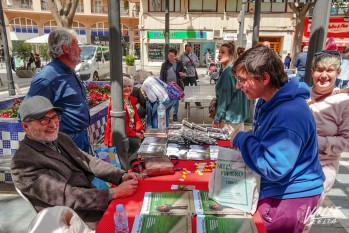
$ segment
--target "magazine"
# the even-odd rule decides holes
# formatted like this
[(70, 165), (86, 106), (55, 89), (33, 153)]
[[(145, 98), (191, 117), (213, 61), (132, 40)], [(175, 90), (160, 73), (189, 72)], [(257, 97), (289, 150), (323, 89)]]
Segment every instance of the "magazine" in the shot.
[(197, 233), (220, 233), (224, 232), (235, 233), (256, 233), (258, 232), (254, 221), (250, 215), (248, 217), (232, 216), (226, 216), (202, 215), (198, 215), (197, 218), (196, 225), (197, 229)]
[(245, 212), (240, 210), (225, 206), (218, 203), (212, 199), (211, 200), (208, 196), (208, 191), (194, 190), (193, 189), (193, 194), (195, 210), (196, 214), (201, 215), (213, 214), (220, 215), (237, 215), (246, 216)]
[(142, 208), (141, 210), (141, 214), (160, 215), (193, 215), (194, 213), (193, 195), (191, 191), (186, 192), (145, 192)]
[(185, 215), (136, 215), (134, 223), (132, 229), (132, 233), (154, 233), (158, 232), (165, 233), (192, 233), (192, 225), (191, 216)]

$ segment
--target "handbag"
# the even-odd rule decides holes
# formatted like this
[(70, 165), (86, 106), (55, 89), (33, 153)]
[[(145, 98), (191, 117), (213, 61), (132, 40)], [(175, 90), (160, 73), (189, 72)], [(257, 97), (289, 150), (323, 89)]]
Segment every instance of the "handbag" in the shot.
[(209, 112), (209, 116), (212, 120), (215, 116), (217, 105), (217, 100), (218, 99), (214, 98), (210, 101), (208, 109)]
[[(155, 176), (167, 175), (171, 175), (175, 173), (174, 168), (174, 164), (175, 166), (178, 162), (178, 157), (176, 156), (158, 156), (146, 155), (148, 156), (143, 156), (139, 157), (139, 164), (141, 173), (145, 175), (150, 177)], [(173, 164), (172, 161), (176, 161)]]
[(176, 82), (171, 82), (167, 84), (163, 82), (156, 78), (155, 78), (165, 89), (166, 92), (171, 100), (177, 100), (183, 97), (184, 97), (184, 91), (180, 88)]

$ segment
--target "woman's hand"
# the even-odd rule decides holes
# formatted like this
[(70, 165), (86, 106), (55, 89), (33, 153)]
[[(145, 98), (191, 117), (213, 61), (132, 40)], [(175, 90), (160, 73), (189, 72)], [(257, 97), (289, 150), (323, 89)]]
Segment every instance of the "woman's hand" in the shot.
[(185, 77), (186, 75), (187, 74), (183, 72), (179, 72), (179, 76), (181, 77)]
[(141, 132), (137, 132), (136, 135), (137, 138), (141, 140), (144, 138), (144, 134)]
[(212, 123), (212, 127), (215, 128), (219, 128), (219, 124), (220, 126), (219, 122), (217, 122), (213, 121)]

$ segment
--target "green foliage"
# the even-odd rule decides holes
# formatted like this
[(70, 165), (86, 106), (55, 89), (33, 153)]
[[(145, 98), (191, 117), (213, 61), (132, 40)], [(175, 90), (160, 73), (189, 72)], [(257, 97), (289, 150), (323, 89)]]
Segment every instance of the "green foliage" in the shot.
[(125, 58), (126, 65), (129, 66), (133, 66), (135, 62), (135, 60), (134, 56), (130, 55), (127, 55)]
[(50, 58), (48, 52), (48, 45), (46, 44), (40, 44), (39, 49), (39, 53), (41, 57), (42, 58), (46, 61), (48, 61)]
[(13, 55), (16, 56), (24, 61), (24, 65), (22, 66), (26, 67), (26, 62), (25, 62), (28, 57), (30, 57), (30, 54), (32, 50), (32, 48), (30, 44), (24, 43), (24, 41), (13, 41), (12, 52)]

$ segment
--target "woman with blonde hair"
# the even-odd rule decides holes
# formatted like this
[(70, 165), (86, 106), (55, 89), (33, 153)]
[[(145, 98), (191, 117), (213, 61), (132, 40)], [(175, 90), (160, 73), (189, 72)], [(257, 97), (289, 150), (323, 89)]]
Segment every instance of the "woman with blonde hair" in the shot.
[(231, 134), (238, 125), (238, 124), (242, 123), (249, 118), (249, 101), (244, 93), (240, 90), (236, 89), (236, 80), (233, 75), (231, 71), (234, 62), (237, 58), (236, 46), (234, 42), (230, 42), (222, 44), (219, 50), (218, 60), (222, 68), (222, 72), (218, 81), (215, 87), (217, 101), (217, 105), (215, 114), (212, 126), (218, 128), (226, 128)]

